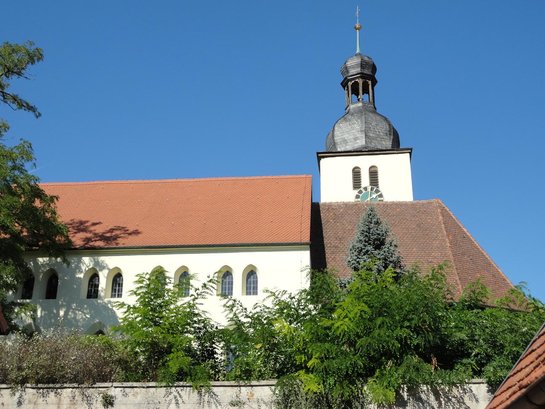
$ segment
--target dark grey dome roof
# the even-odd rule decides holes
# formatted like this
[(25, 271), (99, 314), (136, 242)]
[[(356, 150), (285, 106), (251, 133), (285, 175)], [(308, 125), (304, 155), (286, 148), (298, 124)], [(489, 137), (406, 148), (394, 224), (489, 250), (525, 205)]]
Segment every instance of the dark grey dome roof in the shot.
[(341, 68), (342, 80), (341, 85), (345, 91), (346, 113), (335, 123), (326, 140), (326, 148), (327, 152), (346, 151), (355, 151), (396, 149), (400, 147), (399, 135), (388, 118), (378, 113), (375, 107), (375, 93), (374, 89), (377, 82), (376, 75), (377, 67), (371, 58), (358, 52), (353, 56), (347, 59)]
[(334, 124), (333, 128), (327, 136), (326, 143), (326, 148), (327, 152), (344, 151), (368, 150), (383, 149), (391, 149), (400, 147), (399, 137), (398, 133), (389, 120), (384, 116), (378, 113), (371, 103), (364, 102), (357, 102), (349, 105), (345, 114)]
[(374, 62), (371, 58), (360, 53), (358, 53), (353, 56), (347, 59), (341, 68), (341, 73), (345, 79), (354, 76), (364, 74), (373, 77), (375, 76), (377, 70), (376, 66)]

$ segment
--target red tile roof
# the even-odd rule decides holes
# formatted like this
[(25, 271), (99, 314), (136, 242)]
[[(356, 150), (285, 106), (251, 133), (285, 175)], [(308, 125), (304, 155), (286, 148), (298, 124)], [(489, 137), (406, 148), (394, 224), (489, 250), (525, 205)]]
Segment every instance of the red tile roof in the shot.
[(489, 403), (486, 409), (509, 409), (541, 408), (545, 407), (545, 324), (529, 345), (519, 360), (515, 365), (508, 376), (500, 386)]
[(46, 192), (59, 197), (57, 208), (62, 220), (69, 226), (73, 242), (77, 248), (94, 248), (196, 246), (289, 243), (310, 243), (311, 175), (295, 176), (136, 181), (89, 182), (81, 183), (46, 183), (41, 185)]
[[(513, 286), (507, 278), (444, 204), (439, 200), (396, 202), (383, 202), (374, 204), (381, 219), (388, 224), (397, 241), (399, 250), (406, 266), (417, 264), (424, 270), (443, 262), (448, 262), (447, 278), (456, 295), (460, 295), (463, 288), (469, 283), (479, 278), (491, 290), (493, 299), (502, 296)], [(345, 277), (352, 273), (346, 264), (348, 249), (353, 238), (358, 224), (369, 204), (360, 202), (326, 203), (315, 204), (313, 209), (312, 256), (313, 267), (321, 268), (326, 267), (335, 269), (339, 276)]]

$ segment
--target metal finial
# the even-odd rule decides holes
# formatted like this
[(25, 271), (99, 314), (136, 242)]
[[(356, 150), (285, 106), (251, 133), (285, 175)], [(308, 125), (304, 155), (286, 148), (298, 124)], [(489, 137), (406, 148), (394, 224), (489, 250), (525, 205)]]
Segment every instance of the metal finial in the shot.
[(356, 53), (359, 54), (360, 52), (360, 36), (361, 24), (359, 23), (359, 19), (360, 11), (359, 6), (357, 6), (356, 13), (356, 23), (354, 27), (356, 31)]

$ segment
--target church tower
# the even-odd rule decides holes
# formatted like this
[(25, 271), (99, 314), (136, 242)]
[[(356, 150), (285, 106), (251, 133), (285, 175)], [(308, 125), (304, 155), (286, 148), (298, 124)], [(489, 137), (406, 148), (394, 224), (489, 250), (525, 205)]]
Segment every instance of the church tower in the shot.
[(410, 163), (412, 148), (400, 148), (399, 135), (390, 120), (376, 111), (375, 87), (377, 83), (376, 74), (376, 65), (370, 57), (361, 54), (359, 33), (362, 28), (358, 21), (355, 26), (357, 43), (356, 54), (348, 59), (341, 68), (343, 79), (341, 83), (345, 94), (345, 114), (335, 123), (326, 140), (326, 151), (317, 153), (320, 171), (320, 180), (321, 202), (378, 201), (413, 201), (411, 169)]

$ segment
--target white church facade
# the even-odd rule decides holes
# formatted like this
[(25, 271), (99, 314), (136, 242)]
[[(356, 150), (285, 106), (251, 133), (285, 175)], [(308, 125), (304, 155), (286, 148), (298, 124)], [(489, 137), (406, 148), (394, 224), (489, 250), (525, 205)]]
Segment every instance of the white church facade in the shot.
[(159, 265), (165, 268), (173, 281), (188, 280), (196, 287), (211, 277), (217, 278), (217, 291), (205, 301), (204, 306), (214, 320), (224, 324), (223, 296), (236, 297), (248, 308), (265, 300), (268, 290), (296, 291), (309, 285), (308, 271), (312, 268), (329, 268), (341, 277), (351, 274), (346, 265), (346, 255), (360, 218), (370, 204), (375, 206), (380, 216), (390, 227), (406, 265), (418, 264), (422, 269), (447, 262), (447, 277), (455, 295), (460, 293), (467, 284), (479, 278), (490, 288), (494, 298), (502, 295), (513, 286), (490, 258), (440, 200), (413, 201), (410, 148), (401, 148), (398, 132), (386, 117), (377, 112), (375, 104), (376, 66), (371, 58), (357, 51), (341, 68), (346, 113), (334, 124), (326, 139), (326, 150), (317, 154), (320, 176), (321, 201), (312, 203), (311, 175), (229, 178), (69, 183), (50, 183), (42, 185), (46, 193), (58, 196), (58, 212), (69, 228), (74, 247), (67, 251), (68, 265), (33, 253), (27, 256), (35, 274), (17, 296), (21, 301), (34, 303), (38, 306), (34, 329), (62, 327), (79, 329), (87, 333), (96, 333), (118, 323), (120, 313), (115, 306), (116, 301), (130, 302), (137, 274), (150, 271)]
[(217, 291), (206, 299), (203, 306), (217, 322), (223, 323), (223, 297), (237, 297), (248, 309), (266, 298), (265, 289), (295, 291), (308, 286), (308, 272), (310, 265), (310, 230), (311, 176), (266, 177), (121, 182), (108, 182), (43, 184), (46, 191), (59, 197), (58, 210), (70, 230), (75, 248), (66, 252), (69, 263), (33, 255), (28, 256), (36, 276), (31, 288), (23, 289), (21, 295), (38, 306), (36, 328), (64, 327), (82, 329), (90, 334), (118, 323), (117, 301), (133, 302), (130, 294), (134, 287), (137, 274), (147, 272), (159, 266), (164, 268), (174, 284), (187, 279), (192, 286), (198, 287), (205, 281), (217, 279)]

